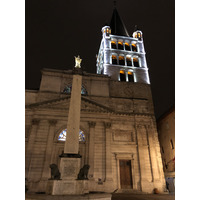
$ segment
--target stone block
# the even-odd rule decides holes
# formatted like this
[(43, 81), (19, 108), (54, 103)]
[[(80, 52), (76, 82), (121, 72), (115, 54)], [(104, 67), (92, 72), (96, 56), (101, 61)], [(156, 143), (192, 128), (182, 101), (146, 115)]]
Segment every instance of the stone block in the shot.
[(61, 179), (66, 180), (64, 179), (70, 180), (74, 180), (76, 179), (80, 169), (80, 158), (61, 158), (60, 166), (61, 178)]
[(88, 180), (49, 180), (47, 184), (46, 193), (52, 195), (60, 195), (77, 194), (82, 194), (89, 193), (88, 188)]

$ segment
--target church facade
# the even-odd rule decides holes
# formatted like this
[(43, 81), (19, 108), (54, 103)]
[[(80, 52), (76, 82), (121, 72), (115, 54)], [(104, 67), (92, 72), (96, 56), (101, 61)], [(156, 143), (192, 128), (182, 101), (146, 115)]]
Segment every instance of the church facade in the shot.
[[(102, 27), (102, 39), (97, 59), (97, 74), (82, 72), (81, 105), (79, 138), (79, 153), (81, 156), (81, 167), (86, 164), (90, 165), (88, 176), (88, 190), (91, 192), (97, 191), (102, 192), (111, 192), (123, 190), (129, 190), (152, 193), (156, 187), (162, 193), (166, 188), (157, 130), (153, 107), (149, 76), (145, 56), (142, 34), (141, 30), (135, 30), (132, 37), (130, 37), (115, 7), (110, 24)], [(25, 148), (26, 158), (25, 175), (28, 185), (29, 192), (45, 192), (50, 174), (49, 164), (55, 164), (60, 168), (60, 156), (63, 152), (64, 148), (64, 142), (66, 139), (68, 115), (70, 104), (70, 96), (72, 89), (73, 70), (63, 70), (43, 69), (41, 82), (39, 90), (26, 90), (26, 123), (25, 134), (26, 150)]]

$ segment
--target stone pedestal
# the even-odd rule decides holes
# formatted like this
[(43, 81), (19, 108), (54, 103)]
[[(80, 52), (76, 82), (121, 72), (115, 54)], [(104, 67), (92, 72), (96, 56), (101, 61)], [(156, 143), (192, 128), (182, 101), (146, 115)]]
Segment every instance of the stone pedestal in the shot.
[(60, 167), (61, 179), (64, 180), (76, 180), (80, 169), (80, 158), (68, 158), (62, 157), (60, 163)]
[(61, 180), (49, 180), (47, 186), (46, 192), (47, 194), (56, 195), (78, 194), (80, 194), (89, 193), (88, 188), (88, 180), (77, 180), (77, 176), (79, 172), (80, 168), (80, 160), (81, 158), (66, 157), (62, 157), (61, 160), (60, 164)]
[(88, 193), (88, 180), (77, 180), (77, 178), (80, 168), (80, 160), (81, 158), (66, 157), (62, 157), (60, 163), (61, 180), (49, 180), (47, 186), (46, 192), (47, 194), (56, 195), (76, 194), (81, 194)]
[(52, 195), (61, 195), (78, 194), (82, 194), (89, 193), (88, 188), (88, 180), (50, 180), (52, 181), (48, 181), (46, 193)]

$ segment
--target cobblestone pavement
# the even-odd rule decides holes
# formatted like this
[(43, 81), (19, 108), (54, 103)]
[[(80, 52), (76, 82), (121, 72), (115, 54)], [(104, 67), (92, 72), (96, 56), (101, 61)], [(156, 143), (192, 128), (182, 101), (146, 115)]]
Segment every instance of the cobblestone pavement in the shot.
[[(116, 194), (112, 194), (112, 200), (175, 200), (175, 195), (173, 194), (141, 194), (123, 193), (114, 193)], [(99, 197), (99, 195), (98, 194), (90, 195), (91, 196), (83, 195), (57, 195), (57, 196), (42, 194), (26, 194), (26, 200), (81, 200), (94, 199), (98, 199)], [(102, 194), (104, 195), (100, 197), (103, 199), (109, 199), (108, 196), (109, 198), (111, 194)], [(104, 197), (104, 198), (101, 197), (105, 196)]]
[(175, 200), (175, 194), (130, 194), (132, 193), (126, 194), (117, 193), (112, 195), (112, 200)]

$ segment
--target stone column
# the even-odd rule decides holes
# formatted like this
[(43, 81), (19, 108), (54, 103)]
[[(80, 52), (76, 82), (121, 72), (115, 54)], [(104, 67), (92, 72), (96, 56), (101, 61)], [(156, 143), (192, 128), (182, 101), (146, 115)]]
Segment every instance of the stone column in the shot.
[(112, 163), (111, 148), (111, 132), (110, 127), (111, 129), (111, 123), (109, 122), (105, 122), (104, 124), (105, 128), (106, 140), (106, 181), (111, 181), (112, 179)]
[(138, 125), (140, 124), (136, 125), (137, 131), (137, 136), (138, 154), (140, 168), (141, 186), (141, 190), (144, 192), (152, 192), (153, 188), (152, 175), (151, 164), (151, 160), (149, 152), (148, 141), (145, 125)]
[(26, 158), (26, 163), (25, 172), (26, 176), (28, 176), (29, 166), (30, 168), (30, 163), (31, 159), (34, 146), (35, 138), (37, 133), (38, 127), (40, 120), (38, 119), (33, 119), (32, 121), (32, 125), (31, 130), (28, 141), (28, 145), (25, 158)]
[(136, 134), (137, 142), (138, 156), (138, 160), (139, 164), (138, 162), (140, 169), (140, 177), (141, 189), (143, 192), (143, 186), (142, 188), (143, 184), (142, 184), (145, 180), (145, 160), (143, 150), (142, 140), (141, 133), (142, 126), (137, 124), (136, 127)]
[(165, 187), (166, 187), (165, 182), (164, 174), (163, 169), (162, 161), (161, 157), (159, 141), (158, 142), (158, 137), (156, 129), (153, 129), (155, 128), (151, 126), (147, 126), (148, 135), (149, 139), (149, 146), (151, 159), (152, 163), (153, 179), (155, 187), (159, 188), (160, 191), (164, 191)]
[(154, 180), (159, 179), (159, 173), (157, 165), (157, 159), (156, 157), (154, 144), (153, 140), (153, 136), (152, 134), (149, 126), (146, 127), (147, 131), (149, 146), (149, 151), (151, 162), (152, 177), (152, 181), (156, 181)]
[(90, 121), (92, 122), (88, 122), (90, 130), (89, 131), (89, 157), (88, 162), (90, 166), (89, 173), (89, 178), (94, 178), (94, 149), (95, 137), (94, 139), (95, 133), (95, 128), (96, 122)]
[(50, 179), (50, 170), (49, 165), (52, 164), (51, 161), (51, 157), (53, 145), (53, 141), (54, 137), (55, 128), (57, 121), (58, 120), (49, 120), (49, 131), (47, 140), (46, 151), (45, 159), (43, 168), (42, 177), (43, 180), (48, 180), (49, 177)]

